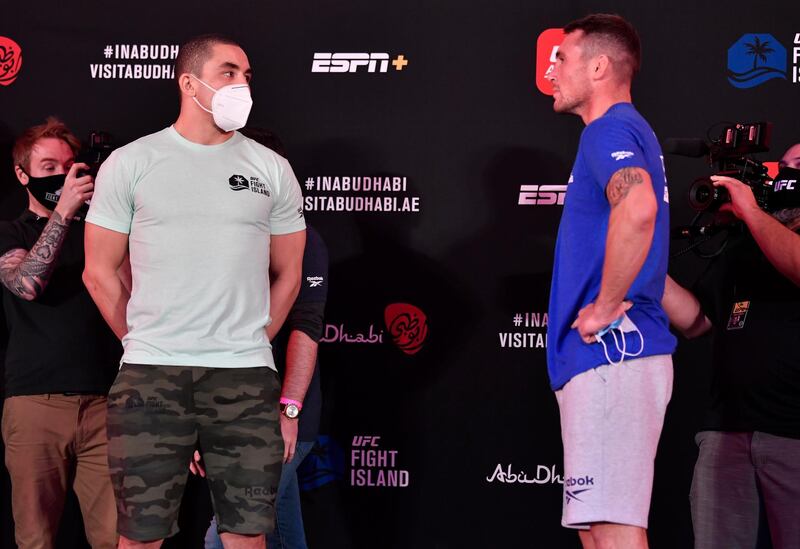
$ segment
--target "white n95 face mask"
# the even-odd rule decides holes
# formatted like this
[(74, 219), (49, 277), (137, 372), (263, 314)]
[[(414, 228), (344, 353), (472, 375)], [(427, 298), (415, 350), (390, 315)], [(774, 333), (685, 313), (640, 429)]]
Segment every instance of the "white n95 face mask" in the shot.
[(250, 93), (250, 87), (246, 84), (232, 84), (215, 89), (192, 74), (191, 76), (214, 92), (211, 103), (211, 110), (206, 108), (193, 96), (194, 101), (204, 110), (212, 114), (216, 125), (225, 132), (236, 130), (245, 126), (253, 103)]
[[(595, 340), (603, 346), (604, 353), (609, 365), (616, 366), (626, 360), (626, 357), (634, 358), (642, 354), (644, 347), (644, 341), (642, 333), (638, 328), (631, 320), (625, 312), (623, 315), (606, 328), (595, 334)], [(631, 332), (637, 332), (641, 343), (640, 348), (637, 352), (629, 352), (626, 348), (626, 343), (625, 334)], [(602, 337), (608, 334), (612, 335), (614, 346), (621, 357), (618, 362), (612, 361), (609, 353), (609, 349)], [(619, 332), (619, 339), (616, 333), (614, 332)]]

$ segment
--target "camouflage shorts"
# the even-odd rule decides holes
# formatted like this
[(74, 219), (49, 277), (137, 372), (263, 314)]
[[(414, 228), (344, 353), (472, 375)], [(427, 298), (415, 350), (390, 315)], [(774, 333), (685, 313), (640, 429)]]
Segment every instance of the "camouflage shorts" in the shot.
[(147, 541), (166, 538), (178, 532), (177, 516), (187, 477), (190, 459), (195, 448), (201, 450), (219, 531), (243, 534), (270, 533), (274, 527), (274, 503), (282, 465), (283, 445), (279, 424), (278, 405), (280, 385), (276, 372), (270, 368), (212, 368), (123, 364), (109, 394), (108, 411), (109, 465), (117, 503), (119, 533), (132, 540)]

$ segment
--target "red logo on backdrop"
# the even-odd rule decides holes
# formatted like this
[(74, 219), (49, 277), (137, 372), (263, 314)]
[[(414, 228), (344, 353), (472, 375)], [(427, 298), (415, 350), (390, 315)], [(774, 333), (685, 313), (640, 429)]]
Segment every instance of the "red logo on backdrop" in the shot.
[(553, 96), (553, 89), (551, 81), (546, 78), (552, 72), (555, 61), (558, 48), (562, 42), (564, 37), (563, 29), (559, 28), (551, 28), (544, 31), (540, 34), (537, 40), (536, 69), (536, 84), (538, 89), (544, 94)]
[(416, 354), (422, 347), (428, 334), (427, 318), (424, 312), (415, 306), (407, 303), (395, 303), (387, 306), (385, 310), (385, 322), (388, 330), (392, 337), (395, 344), (405, 353), (409, 355)]
[(779, 172), (779, 161), (775, 161), (771, 162), (762, 162), (768, 169), (768, 176), (773, 179), (776, 177)]
[(22, 56), (20, 47), (14, 40), (0, 35), (0, 85), (7, 86), (14, 82), (18, 74), (22, 64)]

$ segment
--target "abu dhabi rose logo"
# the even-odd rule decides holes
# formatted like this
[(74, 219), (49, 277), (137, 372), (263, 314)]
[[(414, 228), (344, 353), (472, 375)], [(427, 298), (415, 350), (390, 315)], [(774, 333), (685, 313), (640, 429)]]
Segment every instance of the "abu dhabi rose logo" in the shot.
[(388, 330), (391, 335), (396, 346), (408, 355), (413, 355), (420, 351), (428, 334), (427, 318), (424, 312), (415, 306), (407, 303), (396, 303), (388, 305), (385, 309), (385, 322)]
[(12, 84), (18, 75), (22, 65), (22, 55), (20, 46), (13, 40), (7, 37), (0, 36), (0, 85), (5, 86)]

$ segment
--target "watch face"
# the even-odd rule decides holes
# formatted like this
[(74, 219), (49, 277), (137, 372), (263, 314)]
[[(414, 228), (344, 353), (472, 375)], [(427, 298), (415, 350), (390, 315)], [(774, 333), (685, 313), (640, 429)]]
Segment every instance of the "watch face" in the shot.
[(285, 415), (289, 418), (294, 418), (298, 417), (299, 413), (299, 411), (298, 407), (294, 404), (287, 404), (285, 410)]

